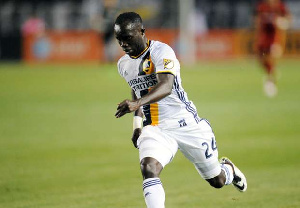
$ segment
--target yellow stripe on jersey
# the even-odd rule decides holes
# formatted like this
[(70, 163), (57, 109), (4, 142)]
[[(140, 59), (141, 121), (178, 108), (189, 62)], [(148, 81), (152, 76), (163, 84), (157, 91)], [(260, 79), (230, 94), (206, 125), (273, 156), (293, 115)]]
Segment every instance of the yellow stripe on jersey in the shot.
[(156, 72), (157, 74), (162, 73), (169, 73), (175, 75), (172, 71), (168, 70), (164, 71), (160, 71)]
[(153, 126), (158, 125), (158, 115), (159, 117), (158, 108), (158, 103), (154, 103), (150, 104), (150, 109), (151, 121), (152, 121), (151, 125)]

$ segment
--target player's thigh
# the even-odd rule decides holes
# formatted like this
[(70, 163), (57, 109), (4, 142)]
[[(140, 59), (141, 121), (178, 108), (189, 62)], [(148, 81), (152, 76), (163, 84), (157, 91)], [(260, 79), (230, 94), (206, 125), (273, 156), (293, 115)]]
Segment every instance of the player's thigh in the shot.
[(215, 178), (214, 177), (220, 174), (221, 170), (220, 165), (218, 159), (218, 150), (216, 142), (215, 136), (209, 124), (205, 119), (199, 122), (198, 130), (189, 131), (193, 133), (187, 135), (184, 139), (180, 139), (179, 148), (186, 158), (188, 158), (195, 166), (200, 175), (205, 179)]
[(156, 159), (163, 167), (172, 161), (172, 160), (176, 153), (178, 149), (178, 145), (176, 141), (168, 136), (166, 133), (157, 126), (153, 126), (149, 125), (149, 126), (144, 127), (140, 136), (137, 142), (137, 143), (139, 150), (139, 156), (140, 162), (143, 158), (150, 157)]

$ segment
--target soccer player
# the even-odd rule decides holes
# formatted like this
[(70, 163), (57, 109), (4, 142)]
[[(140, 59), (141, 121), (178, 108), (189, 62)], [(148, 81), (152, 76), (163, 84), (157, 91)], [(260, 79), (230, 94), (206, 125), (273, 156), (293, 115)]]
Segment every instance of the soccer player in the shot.
[(265, 71), (267, 76), (265, 80), (264, 86), (264, 90), (267, 96), (272, 97), (277, 94), (276, 80), (275, 63), (275, 58), (280, 56), (283, 52), (285, 45), (285, 31), (288, 27), (290, 19), (290, 16), (284, 3), (279, 0), (263, 0), (257, 5), (256, 10), (255, 24), (256, 32), (256, 44), (259, 60)]
[[(220, 188), (226, 185), (233, 184), (239, 191), (244, 192), (247, 188), (247, 183), (244, 174), (227, 158), (223, 158), (218, 162), (218, 151), (214, 134), (209, 123), (206, 119), (199, 117), (195, 106), (188, 98), (187, 94), (182, 87), (180, 75), (180, 65), (172, 48), (166, 44), (161, 42), (147, 39), (141, 17), (137, 13), (131, 12), (127, 12), (119, 15), (115, 21), (114, 30), (116, 39), (123, 50), (126, 54), (118, 60), (118, 69), (119, 73), (126, 81), (132, 90), (132, 100), (127, 99), (118, 104), (117, 111), (115, 115), (117, 119), (128, 113), (134, 112), (133, 132), (132, 141), (135, 147), (139, 149), (140, 166), (143, 179), (143, 191), (146, 204), (148, 208), (163, 208), (165, 201), (165, 193), (159, 176), (164, 167), (171, 162), (178, 149), (192, 162), (199, 173), (210, 185), (216, 188)], [(142, 127), (142, 117), (144, 117)]]

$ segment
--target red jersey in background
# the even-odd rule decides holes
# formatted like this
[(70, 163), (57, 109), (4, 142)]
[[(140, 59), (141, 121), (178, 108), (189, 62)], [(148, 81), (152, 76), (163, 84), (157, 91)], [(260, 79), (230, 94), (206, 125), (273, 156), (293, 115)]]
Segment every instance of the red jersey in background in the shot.
[(275, 41), (277, 29), (276, 20), (277, 22), (278, 17), (283, 17), (287, 15), (287, 10), (285, 5), (280, 1), (278, 3), (270, 4), (264, 1), (260, 3), (259, 3), (256, 9), (256, 12), (258, 20), (258, 50), (266, 52), (270, 52), (270, 48)]

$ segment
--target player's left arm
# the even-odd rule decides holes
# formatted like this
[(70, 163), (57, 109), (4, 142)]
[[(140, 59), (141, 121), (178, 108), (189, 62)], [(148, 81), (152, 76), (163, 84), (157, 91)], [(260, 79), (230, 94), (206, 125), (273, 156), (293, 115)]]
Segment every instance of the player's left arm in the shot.
[(120, 103), (117, 108), (117, 113), (116, 111), (115, 117), (117, 118), (121, 117), (127, 113), (133, 112), (137, 110), (142, 106), (146, 104), (148, 104), (156, 102), (171, 94), (174, 82), (174, 75), (171, 73), (158, 73), (157, 75), (157, 79), (158, 83), (151, 89), (149, 93), (142, 97), (138, 99), (134, 100), (129, 100), (127, 99)]
[(280, 9), (281, 14), (280, 15), (276, 20), (276, 24), (277, 28), (281, 30), (285, 30), (289, 29), (292, 21), (292, 17), (286, 5), (282, 3)]

